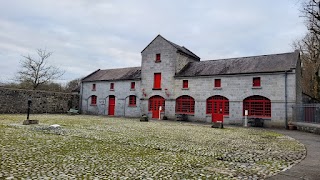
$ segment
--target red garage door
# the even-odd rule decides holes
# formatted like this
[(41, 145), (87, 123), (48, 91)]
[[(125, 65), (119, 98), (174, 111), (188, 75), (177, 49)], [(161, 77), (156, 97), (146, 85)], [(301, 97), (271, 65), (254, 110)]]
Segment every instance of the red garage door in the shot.
[(254, 95), (256, 96), (251, 96), (246, 98), (243, 102), (243, 116), (246, 109), (247, 111), (248, 109), (248, 116), (261, 117), (271, 117), (271, 101), (267, 98), (262, 96)]

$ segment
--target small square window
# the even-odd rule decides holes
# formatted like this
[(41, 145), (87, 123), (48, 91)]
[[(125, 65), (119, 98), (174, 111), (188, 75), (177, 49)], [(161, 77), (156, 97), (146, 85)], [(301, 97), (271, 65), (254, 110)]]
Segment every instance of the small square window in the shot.
[(253, 87), (260, 87), (261, 85), (261, 81), (260, 77), (254, 77), (253, 80)]
[(110, 90), (114, 90), (114, 83), (110, 83)]
[(134, 90), (135, 88), (135, 82), (131, 82), (131, 90)]
[(188, 88), (188, 80), (183, 80), (183, 87), (184, 89)]
[(221, 79), (215, 79), (214, 83), (214, 87), (217, 88), (221, 88)]
[(92, 91), (95, 91), (96, 89), (96, 84), (92, 84)]
[(156, 60), (154, 61), (158, 62), (161, 62), (161, 54), (156, 54)]

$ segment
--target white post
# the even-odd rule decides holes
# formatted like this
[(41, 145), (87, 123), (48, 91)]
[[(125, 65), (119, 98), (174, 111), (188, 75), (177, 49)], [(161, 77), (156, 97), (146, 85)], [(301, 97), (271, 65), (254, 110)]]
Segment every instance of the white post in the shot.
[(248, 114), (248, 110), (245, 110), (245, 119), (244, 126), (247, 127), (248, 127), (248, 119), (247, 118)]
[(161, 118), (161, 112), (162, 108), (163, 107), (159, 106), (159, 121)]

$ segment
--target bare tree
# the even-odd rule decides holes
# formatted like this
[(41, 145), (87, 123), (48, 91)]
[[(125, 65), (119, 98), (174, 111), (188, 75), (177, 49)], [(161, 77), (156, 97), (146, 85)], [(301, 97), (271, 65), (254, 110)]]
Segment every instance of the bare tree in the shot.
[(303, 91), (316, 98), (320, 98), (320, 80), (319, 76), (320, 64), (320, 5), (320, 0), (303, 0), (302, 5), (301, 13), (303, 18), (305, 19), (305, 23), (308, 30), (307, 34), (301, 39), (293, 42), (293, 47), (298, 50), (300, 50), (302, 65), (303, 63), (303, 86), (304, 90)]
[(320, 32), (320, 12), (319, 14), (320, 8), (320, 0), (307, 0), (302, 3), (302, 9), (303, 17), (305, 17), (306, 23), (309, 30), (312, 34), (317, 35), (314, 37), (319, 38)]
[(65, 89), (66, 92), (71, 92), (75, 90), (80, 87), (81, 81), (82, 78), (79, 78), (72, 80), (67, 83)]
[(31, 55), (23, 56), (24, 59), (20, 62), (21, 66), (21, 70), (18, 73), (17, 77), (20, 82), (27, 82), (31, 84), (33, 89), (37, 89), (40, 85), (44, 84), (59, 78), (65, 73), (58, 68), (58, 67), (50, 65), (47, 62), (48, 58), (52, 55), (52, 52), (47, 52), (46, 50), (38, 49), (37, 52), (39, 58), (35, 58), (30, 56)]
[(311, 97), (319, 98), (319, 87), (320, 85), (319, 76), (320, 60), (319, 62), (320, 54), (319, 43), (318, 39), (314, 37), (314, 34), (310, 33), (308, 33), (304, 38), (293, 42), (293, 48), (300, 51), (300, 56), (302, 64), (302, 84), (303, 92), (307, 93), (307, 94), (313, 96)]

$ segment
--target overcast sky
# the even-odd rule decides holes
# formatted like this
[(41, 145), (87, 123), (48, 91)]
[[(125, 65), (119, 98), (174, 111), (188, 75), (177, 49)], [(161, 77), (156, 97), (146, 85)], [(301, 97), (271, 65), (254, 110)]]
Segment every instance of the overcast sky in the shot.
[(51, 64), (58, 66), (66, 72), (59, 82), (64, 82), (87, 75), (97, 69), (101, 69), (140, 66), (141, 62), (141, 52), (158, 34), (175, 43), (186, 47), (204, 60), (288, 52), (293, 50), (291, 46), (292, 41), (302, 37), (306, 31), (299, 9), (300, 5), (298, 0), (203, 0), (196, 1), (172, 0), (77, 0), (1, 0), (0, 7), (0, 82), (6, 82), (12, 79), (19, 68), (19, 63), (23, 55), (35, 55), (37, 48), (46, 49), (54, 53), (49, 59)]

